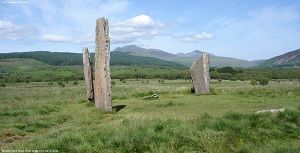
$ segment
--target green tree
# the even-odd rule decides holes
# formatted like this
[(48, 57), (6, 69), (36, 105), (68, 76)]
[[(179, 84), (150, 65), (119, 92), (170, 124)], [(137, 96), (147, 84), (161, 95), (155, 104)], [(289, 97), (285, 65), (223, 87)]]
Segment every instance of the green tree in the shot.
[(254, 86), (257, 85), (257, 80), (253, 79), (252, 79), (250, 83), (250, 84)]
[(258, 81), (260, 85), (264, 86), (268, 84), (269, 84), (269, 79), (265, 77), (261, 77), (263, 78), (259, 78)]

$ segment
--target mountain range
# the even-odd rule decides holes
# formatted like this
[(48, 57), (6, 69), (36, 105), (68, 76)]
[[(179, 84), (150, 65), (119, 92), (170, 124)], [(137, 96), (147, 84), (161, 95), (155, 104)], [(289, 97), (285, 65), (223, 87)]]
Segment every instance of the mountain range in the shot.
[[(211, 67), (227, 67), (225, 66), (233, 67), (237, 67), (248, 68), (253, 67), (257, 68), (272, 67), (289, 67), (300, 66), (300, 49), (297, 50), (288, 52), (284, 54), (265, 60), (257, 60), (249, 61), (235, 58), (218, 56), (213, 54), (210, 54), (211, 62)], [(200, 57), (203, 52), (203, 51), (196, 50), (188, 53), (179, 53), (175, 54), (169, 53), (165, 51), (157, 49), (148, 49), (136, 46), (137, 45), (127, 45), (129, 46), (119, 47), (113, 50), (113, 52), (117, 52), (126, 53), (130, 55), (149, 57), (159, 58), (160, 59), (177, 63), (184, 65), (189, 66), (191, 65), (193, 61)]]
[[(158, 58), (163, 60), (175, 62), (183, 65), (190, 66), (194, 60), (195, 60), (200, 57), (203, 52), (203, 51), (196, 50), (188, 53), (181, 53), (175, 54), (169, 53), (165, 51), (157, 49), (147, 49), (133, 45), (127, 45), (129, 46), (119, 47), (113, 50), (113, 52), (119, 52), (126, 53), (131, 55), (140, 56), (151, 57)], [(239, 59), (227, 57), (218, 56), (211, 54), (210, 53), (211, 61), (211, 66), (214, 67), (222, 67), (226, 66), (235, 67), (242, 67), (244, 68), (253, 67), (257, 65), (263, 61), (250, 61)]]

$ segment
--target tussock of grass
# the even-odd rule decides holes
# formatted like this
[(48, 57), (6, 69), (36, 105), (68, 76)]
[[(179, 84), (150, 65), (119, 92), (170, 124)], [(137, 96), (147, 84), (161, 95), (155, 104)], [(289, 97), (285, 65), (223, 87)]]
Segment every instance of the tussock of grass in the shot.
[(7, 110), (9, 111), (2, 112), (1, 111), (0, 116), (14, 116), (12, 117), (21, 116), (28, 116), (29, 114), (29, 112), (25, 110)]
[(185, 104), (183, 103), (175, 103), (171, 101), (167, 103), (156, 104), (155, 106), (160, 107), (169, 107), (178, 106), (182, 106)]
[(296, 88), (292, 90), (290, 89), (282, 88), (278, 89), (263, 87), (259, 88), (255, 88), (250, 90), (241, 90), (236, 93), (238, 94), (247, 97), (251, 96), (262, 97), (268, 97), (272, 98), (279, 97), (295, 97), (300, 94), (300, 88)]

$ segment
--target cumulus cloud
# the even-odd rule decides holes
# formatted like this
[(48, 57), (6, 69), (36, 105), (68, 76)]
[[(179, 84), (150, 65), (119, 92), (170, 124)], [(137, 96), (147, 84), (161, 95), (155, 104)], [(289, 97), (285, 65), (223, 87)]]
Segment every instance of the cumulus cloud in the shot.
[[(110, 39), (112, 44), (127, 43), (133, 42), (138, 40), (141, 39), (149, 39), (155, 37), (153, 36), (161, 35), (161, 33), (160, 29), (164, 26), (162, 23), (154, 21), (152, 18), (146, 15), (141, 15), (134, 17), (110, 26)], [(45, 41), (56, 42), (70, 42), (79, 44), (84, 45), (90, 45), (94, 44), (95, 39), (95, 35), (93, 34), (88, 34), (74, 37), (69, 37), (61, 35), (57, 35), (49, 34), (51, 35), (46, 35), (42, 36), (41, 40)]]
[(186, 42), (190, 43), (201, 42), (213, 39), (214, 38), (213, 34), (204, 32), (200, 33), (191, 35), (183, 36), (182, 35), (181, 39)]
[(43, 35), (41, 38), (42, 41), (51, 42), (72, 42), (72, 38), (70, 37), (65, 36), (61, 35), (51, 34), (45, 34), (47, 35)]
[(150, 16), (145, 15), (141, 15), (137, 16), (124, 21), (111, 26), (111, 39), (112, 43), (128, 43), (136, 41), (138, 39), (147, 39), (152, 38), (157, 35), (161, 34), (160, 29), (164, 26), (162, 23), (154, 21)]
[(36, 35), (38, 32), (37, 28), (33, 27), (35, 26), (27, 25), (18, 25), (13, 23), (9, 21), (4, 21), (0, 20), (0, 39), (16, 40), (21, 39), (22, 39), (29, 36)]

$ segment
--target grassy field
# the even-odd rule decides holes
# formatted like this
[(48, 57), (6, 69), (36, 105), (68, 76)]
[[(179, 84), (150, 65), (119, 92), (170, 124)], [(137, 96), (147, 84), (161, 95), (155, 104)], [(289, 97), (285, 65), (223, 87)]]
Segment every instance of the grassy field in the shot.
[[(40, 82), (9, 84), (5, 87), (0, 87), (0, 149), (50, 149), (62, 152), (217, 152), (300, 152), (300, 81), (272, 81), (268, 86), (252, 86), (249, 81), (212, 81), (211, 86), (213, 95), (206, 95), (198, 96), (190, 93), (191, 84), (190, 80), (167, 80), (163, 83), (153, 80), (128, 80), (124, 83), (114, 79), (113, 92), (113, 100), (114, 112), (106, 113), (97, 110), (94, 105), (86, 100), (84, 82), (80, 81), (78, 85), (68, 82), (64, 88), (55, 83), (51, 84)], [(255, 111), (272, 108), (286, 108), (286, 112), (276, 113), (255, 114)], [(141, 97), (157, 93), (160, 97), (155, 100), (145, 100)]]

